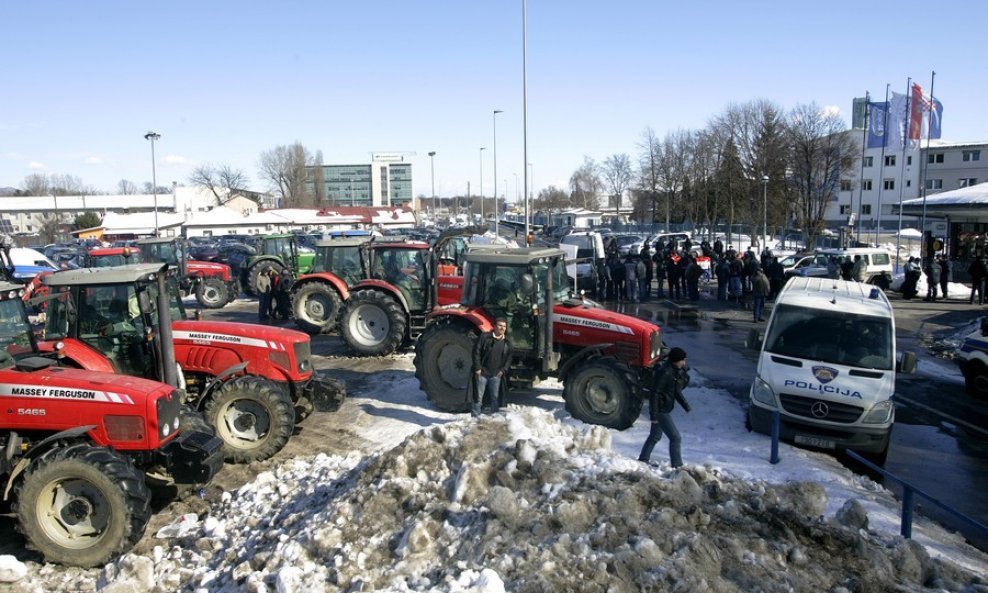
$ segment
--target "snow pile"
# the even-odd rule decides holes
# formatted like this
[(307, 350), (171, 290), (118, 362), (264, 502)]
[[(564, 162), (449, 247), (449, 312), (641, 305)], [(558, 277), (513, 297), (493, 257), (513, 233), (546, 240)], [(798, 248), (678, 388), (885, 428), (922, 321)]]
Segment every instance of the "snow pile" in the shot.
[(678, 590), (683, 591), (921, 591), (929, 586), (948, 591), (977, 590), (985, 581), (947, 562), (931, 559), (921, 544), (868, 531), (868, 514), (856, 500), (848, 500), (831, 519), (823, 516), (828, 503), (825, 488), (812, 482), (771, 483), (736, 479), (707, 465), (662, 472), (611, 451), (611, 432), (599, 427), (571, 426), (538, 409), (513, 407), (505, 414), (422, 429), (391, 450), (365, 458), (320, 455), (289, 461), (225, 498), (195, 530), (146, 556), (127, 554), (103, 570), (97, 583), (73, 582), (73, 587), (92, 590), (157, 592), (174, 591), (316, 593), (341, 590), (477, 592)]

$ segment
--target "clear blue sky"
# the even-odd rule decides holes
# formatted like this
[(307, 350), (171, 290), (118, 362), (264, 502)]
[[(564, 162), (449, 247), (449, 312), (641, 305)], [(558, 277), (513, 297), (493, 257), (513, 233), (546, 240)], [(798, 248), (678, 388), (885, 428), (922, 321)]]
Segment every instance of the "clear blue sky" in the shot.
[[(522, 1), (433, 0), (361, 2), (152, 1), (67, 1), (5, 2), (0, 6), (5, 41), (0, 66), (5, 85), (0, 97), (0, 186), (20, 187), (29, 173), (70, 174), (101, 191), (112, 192), (121, 178), (141, 185), (151, 179), (150, 144), (142, 137), (150, 129), (162, 134), (155, 146), (158, 184), (184, 183), (195, 164), (226, 164), (245, 171), (256, 189), (264, 188), (256, 167), (260, 152), (298, 141), (312, 151), (322, 150), (325, 163), (368, 163), (372, 152), (413, 151), (415, 194), (431, 195), (428, 151), (435, 151), (436, 194), (478, 193), (483, 145), (484, 195), (493, 194), (493, 109), (505, 111), (497, 117), (497, 183), (510, 202), (523, 182)], [(802, 102), (837, 107), (849, 122), (852, 99), (867, 91), (884, 98), (886, 82), (902, 93), (910, 75), (928, 92), (931, 70), (937, 70), (935, 93), (944, 105), (943, 139), (988, 141), (988, 119), (984, 111), (988, 68), (982, 43), (988, 4), (974, 1), (900, 2), (699, 1), (686, 3), (656, 0), (528, 0), (528, 149), (536, 192), (550, 183), (563, 187), (586, 154), (599, 161), (617, 152), (636, 156), (643, 129), (650, 126), (660, 138), (679, 128), (699, 129), (730, 105), (764, 97), (788, 110)]]

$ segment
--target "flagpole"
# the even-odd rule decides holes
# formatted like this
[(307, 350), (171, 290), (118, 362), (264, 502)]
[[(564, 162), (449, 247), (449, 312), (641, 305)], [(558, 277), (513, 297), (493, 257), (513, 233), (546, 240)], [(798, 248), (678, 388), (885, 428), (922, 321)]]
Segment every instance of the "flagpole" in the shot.
[[(896, 274), (899, 270), (899, 256), (901, 244), (901, 236), (903, 216), (902, 207), (902, 201), (905, 172), (906, 150), (906, 137), (908, 134), (903, 135), (900, 128), (897, 124), (896, 133), (900, 139), (902, 167), (900, 171), (898, 199), (899, 204), (898, 228), (896, 246)], [(907, 77), (907, 98), (911, 88), (911, 77)], [(905, 110), (904, 119), (904, 123), (908, 124), (908, 110)], [(911, 257), (908, 253), (906, 257)]]
[[(891, 85), (887, 83), (886, 88), (885, 104), (883, 122), (883, 134), (884, 140), (882, 144), (881, 161), (882, 172), (884, 169), (884, 164), (888, 133), (889, 90)], [(881, 222), (883, 198), (884, 180), (884, 174), (883, 172), (881, 183), (879, 187), (877, 219), (875, 233), (875, 245), (879, 247), (879, 236), (881, 228)]]
[[(922, 188), (923, 194), (923, 199), (922, 204), (923, 208), (922, 215), (922, 226), (921, 230), (925, 238), (926, 226), (926, 216), (927, 182), (930, 141), (930, 129), (932, 125), (933, 100), (934, 94), (935, 71), (932, 71), (931, 77), (930, 94), (930, 112), (927, 137), (927, 158), (923, 164)], [(933, 260), (933, 254), (931, 252), (928, 259)], [(924, 100), (921, 94), (920, 101)]]
[(865, 104), (866, 110), (862, 138), (861, 161), (859, 184), (859, 200), (856, 224), (856, 243), (860, 243), (860, 231), (862, 223), (862, 214), (864, 171), (865, 153), (867, 146), (867, 133), (869, 125), (870, 101), (870, 93), (866, 90)]

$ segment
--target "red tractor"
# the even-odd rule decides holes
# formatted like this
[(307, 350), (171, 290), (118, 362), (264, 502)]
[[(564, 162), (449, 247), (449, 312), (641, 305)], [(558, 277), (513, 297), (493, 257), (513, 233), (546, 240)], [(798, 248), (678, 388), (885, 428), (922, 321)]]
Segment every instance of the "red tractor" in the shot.
[(448, 412), (469, 410), (468, 388), (470, 384), (473, 346), (480, 333), (492, 330), (495, 317), (505, 317), (514, 354), (507, 379), (515, 385), (532, 385), (547, 377), (556, 377), (564, 383), (563, 396), (570, 414), (586, 422), (621, 429), (629, 428), (638, 417), (643, 403), (639, 387), (649, 379), (653, 367), (663, 353), (660, 327), (646, 321), (604, 309), (586, 300), (571, 298), (563, 250), (543, 248), (469, 250), (465, 256), (462, 304), (438, 308), (429, 315), (429, 325), (416, 341), (414, 363), (421, 388), (437, 407)]
[[(194, 485), (208, 482), (222, 466), (219, 439), (207, 433), (179, 429), (184, 407), (182, 391), (159, 381), (60, 367), (54, 357), (40, 355), (20, 297), (24, 287), (0, 280), (0, 397), (3, 411), (0, 420), (0, 490), (29, 546), (37, 551), (48, 561), (83, 567), (99, 566), (130, 549), (143, 535), (151, 514), (149, 485), (164, 479), (176, 484)], [(150, 333), (145, 339), (160, 340), (169, 336)]]
[(185, 295), (194, 295), (200, 306), (207, 309), (218, 309), (233, 301), (239, 292), (240, 284), (229, 266), (221, 263), (200, 261), (188, 259), (188, 242), (182, 237), (145, 238), (137, 242), (141, 263), (167, 263), (178, 271), (179, 287)]
[[(231, 462), (247, 462), (269, 458), (286, 445), (296, 425), (315, 408), (329, 411), (339, 409), (346, 392), (340, 380), (316, 377), (312, 366), (309, 335), (297, 331), (260, 325), (187, 319), (177, 290), (167, 288), (174, 282), (166, 282), (167, 264), (136, 264), (122, 267), (67, 270), (44, 279), (51, 292), (47, 309), (44, 349), (58, 352), (64, 365), (160, 380), (165, 370), (156, 362), (172, 349), (189, 405), (202, 411), (223, 442), (224, 457)], [(170, 311), (172, 340), (148, 340), (147, 335), (154, 332), (160, 312)]]
[(336, 327), (338, 317), (340, 336), (355, 353), (368, 356), (385, 355), (414, 340), (425, 327), (427, 314), (437, 305), (458, 302), (461, 283), (446, 283), (439, 279), (440, 264), (446, 263), (446, 274), (456, 274), (451, 246), (458, 243), (455, 239), (485, 231), (486, 227), (453, 229), (442, 235), (432, 248), (427, 243), (398, 237), (370, 237), (323, 240), (316, 243), (316, 256), (312, 271), (298, 278), (293, 287), (293, 313), (299, 328), (310, 333), (326, 333)]
[(131, 264), (140, 262), (140, 249), (136, 247), (125, 247), (101, 247), (90, 249), (83, 259), (83, 267), (107, 267)]

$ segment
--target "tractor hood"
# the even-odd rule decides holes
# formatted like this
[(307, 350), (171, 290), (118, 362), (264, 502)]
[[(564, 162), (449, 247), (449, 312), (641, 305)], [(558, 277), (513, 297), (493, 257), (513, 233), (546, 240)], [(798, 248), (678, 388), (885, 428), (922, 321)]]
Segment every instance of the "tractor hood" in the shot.
[(244, 323), (197, 320), (172, 321), (172, 329), (176, 343), (195, 341), (218, 342), (266, 348), (271, 348), (275, 344), (287, 345), (311, 340), (309, 335), (303, 332), (291, 329)]
[(194, 275), (199, 275), (207, 277), (218, 277), (224, 280), (230, 280), (230, 267), (224, 264), (219, 263), (194, 260), (190, 260), (186, 262), (188, 273)]
[(592, 305), (574, 305), (561, 303), (554, 306), (554, 323), (561, 323), (578, 325), (603, 331), (610, 331), (622, 334), (648, 334), (659, 329), (656, 325), (648, 321), (632, 316), (615, 312)]
[(43, 400), (62, 400), (95, 402), (132, 405), (154, 395), (171, 393), (172, 388), (166, 384), (147, 379), (108, 373), (60, 367), (48, 367), (37, 371), (25, 373), (12, 368), (0, 371), (0, 398), (19, 397)]

